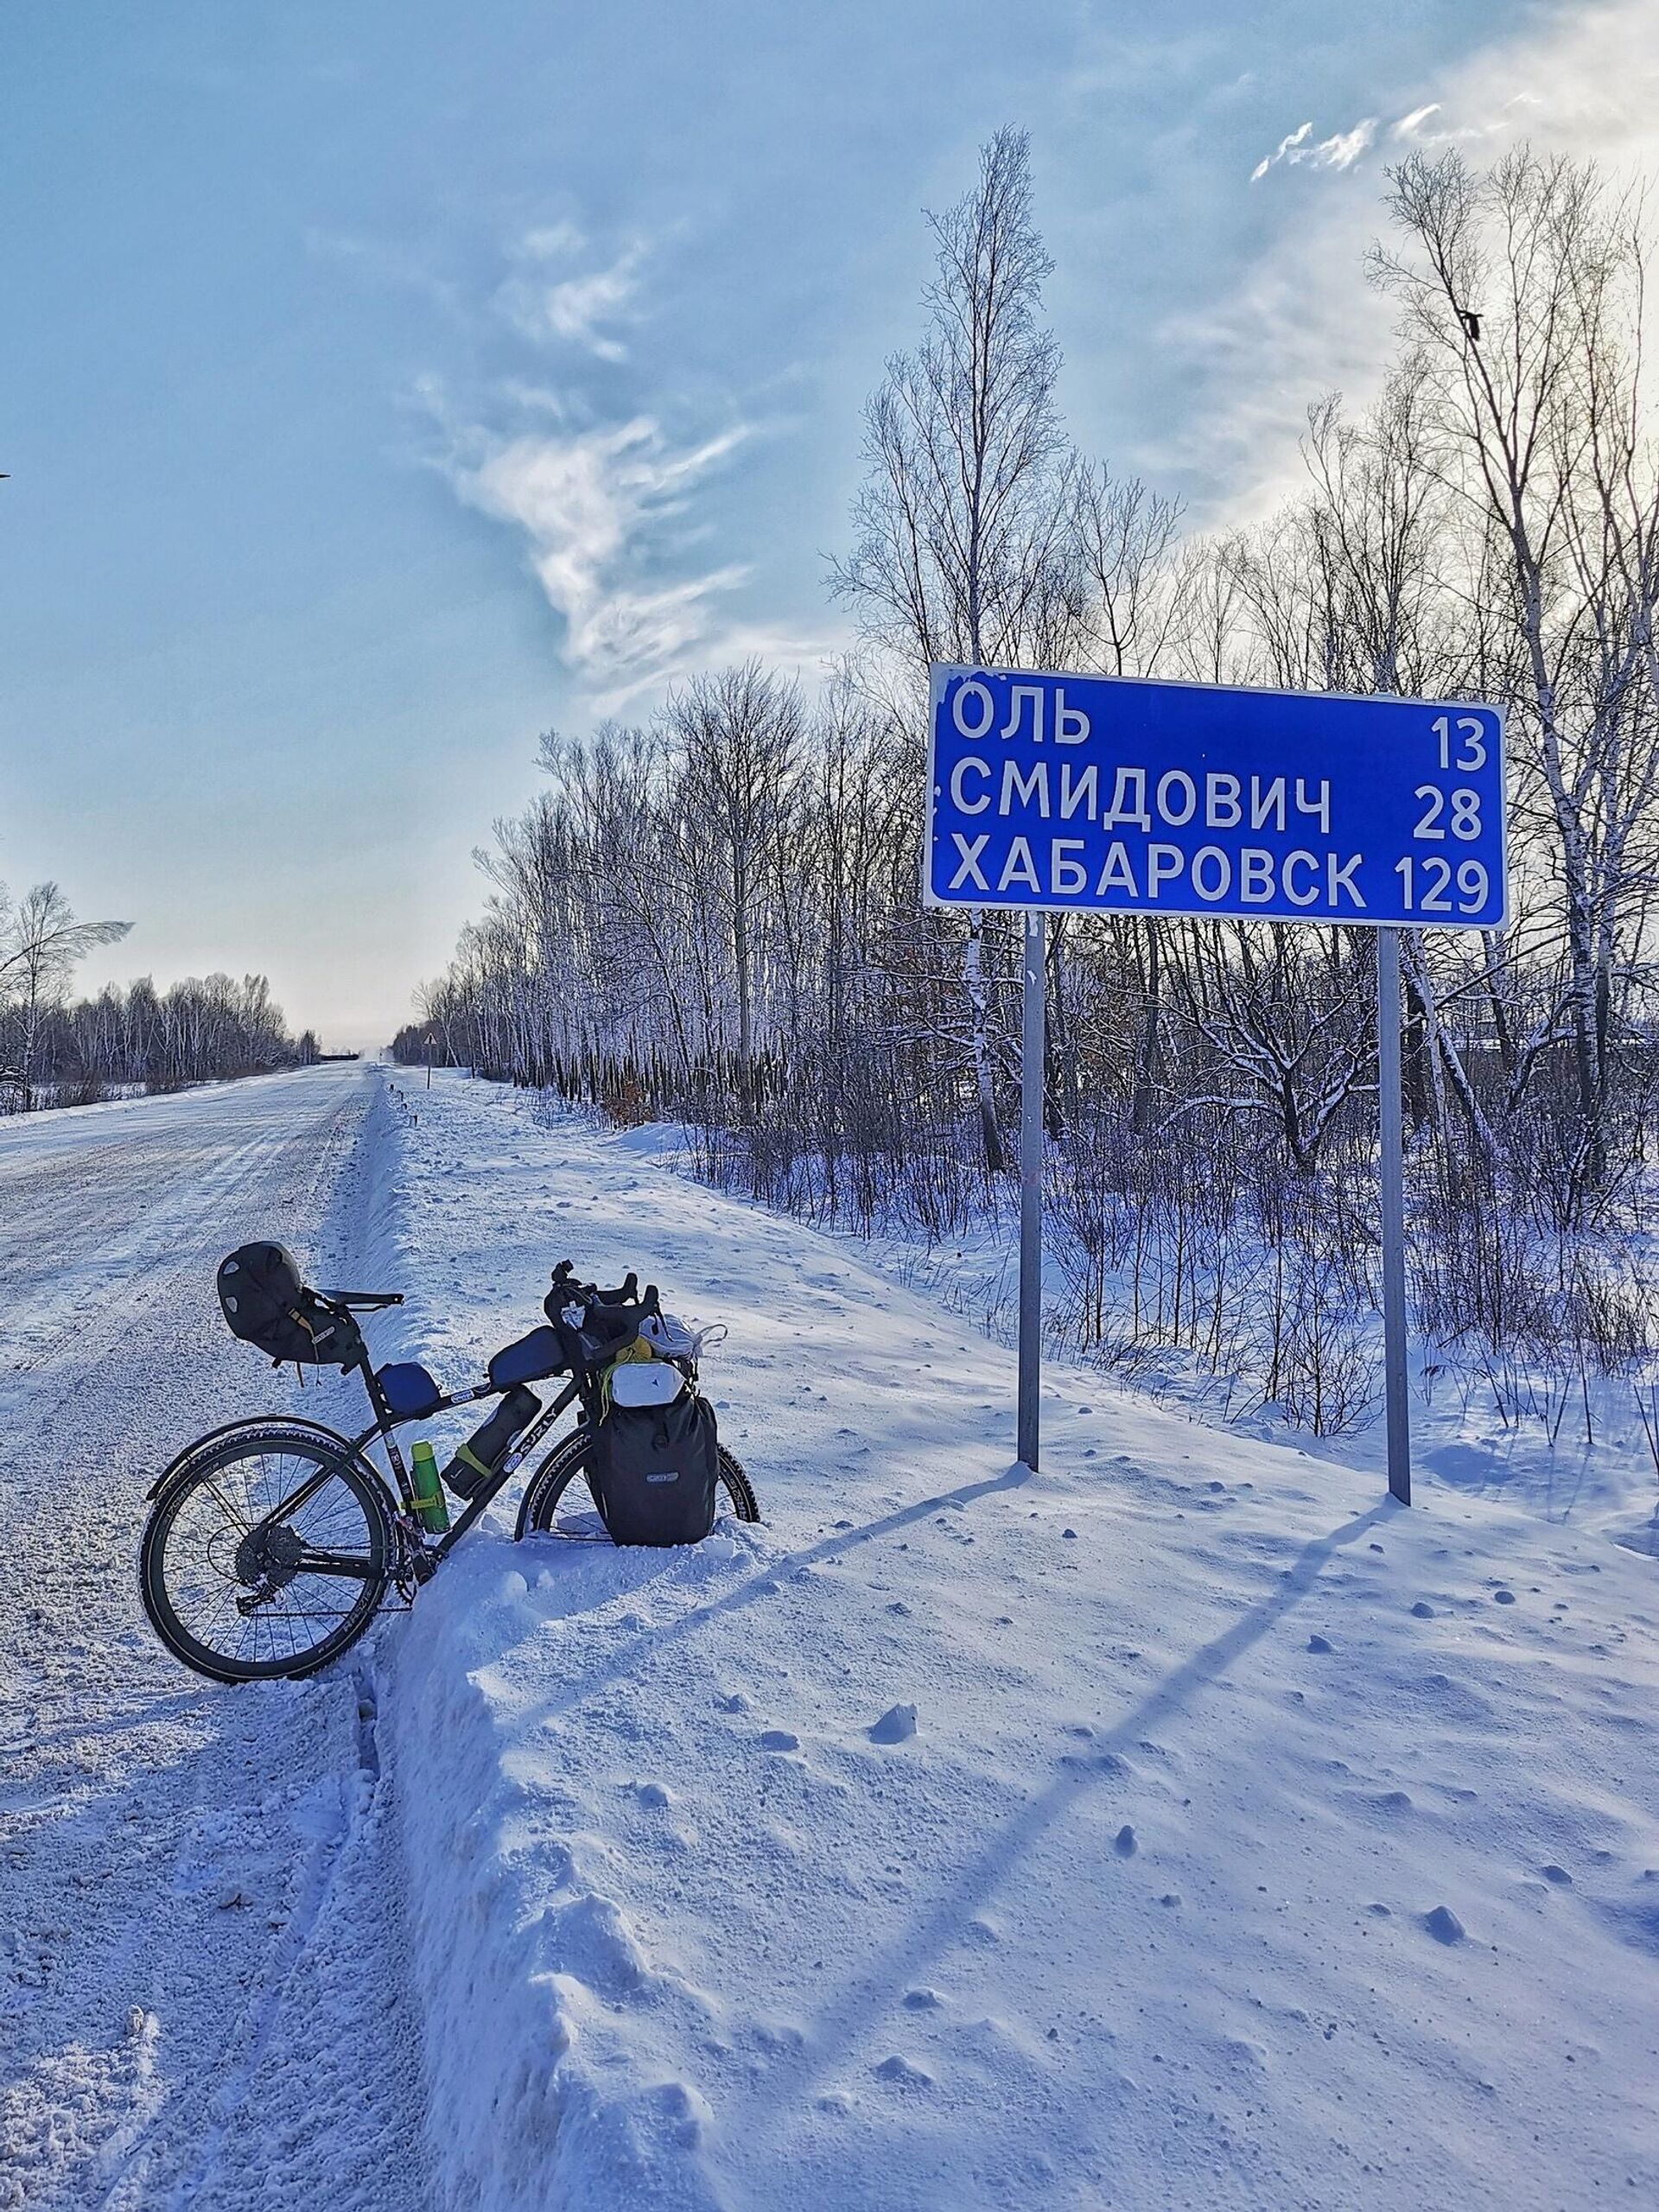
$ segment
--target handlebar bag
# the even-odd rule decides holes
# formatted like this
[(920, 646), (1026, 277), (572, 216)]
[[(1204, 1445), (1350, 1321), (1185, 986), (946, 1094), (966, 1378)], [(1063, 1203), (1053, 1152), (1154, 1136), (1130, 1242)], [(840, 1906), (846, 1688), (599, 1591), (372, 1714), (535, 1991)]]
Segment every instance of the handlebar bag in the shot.
[(613, 1358), (637, 1341), (645, 1310), (642, 1304), (610, 1305), (556, 1288), (543, 1300), (543, 1307), (558, 1334), (570, 1364), (589, 1370)]
[(595, 1427), (588, 1463), (590, 1486), (608, 1533), (618, 1545), (666, 1547), (699, 1542), (709, 1534), (715, 1519), (718, 1434), (713, 1409), (704, 1399), (687, 1390), (669, 1404), (634, 1408), (613, 1402)]
[(226, 1319), (234, 1336), (253, 1344), (275, 1362), (353, 1368), (365, 1357), (365, 1344), (359, 1330), (349, 1313), (337, 1313), (303, 1284), (294, 1256), (280, 1243), (257, 1241), (237, 1249), (220, 1263), (217, 1275), (218, 1294)]

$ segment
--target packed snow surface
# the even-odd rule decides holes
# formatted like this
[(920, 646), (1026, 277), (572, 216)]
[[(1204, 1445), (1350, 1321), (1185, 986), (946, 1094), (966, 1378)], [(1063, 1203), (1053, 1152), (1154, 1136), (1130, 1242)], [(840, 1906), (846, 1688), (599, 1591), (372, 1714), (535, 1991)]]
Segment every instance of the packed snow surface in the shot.
[[(233, 1693), (205, 1683), (173, 1662), (143, 1623), (134, 1569), (146, 1486), (180, 1446), (205, 1428), (264, 1406), (299, 1405), (292, 1388), (225, 1332), (213, 1287), (218, 1258), (242, 1237), (282, 1232), (336, 1281), (362, 1264), (385, 1103), (365, 1073), (334, 1066), (165, 1097), (0, 1122), (0, 1433), (4, 1441), (4, 1572), (0, 1576), (0, 2207), (105, 2211), (358, 2212), (430, 2204), (420, 2124), (420, 2022), (405, 1974), (399, 1846), (390, 1789), (378, 1777), (373, 1655), (360, 1649), (325, 1679)], [(351, 1393), (339, 1383), (304, 1392), (303, 1411), (361, 1425)]]
[(649, 1554), (543, 1539), (512, 1548), (505, 1514), (456, 1552), (403, 1633), (391, 1703), (435, 2139), (449, 2202), (485, 2206), (816, 2208), (1533, 2206), (1659, 2201), (1659, 1797), (1656, 1568), (1600, 1535), (1424, 1481), (1410, 1512), (1389, 1505), (1376, 1476), (1199, 1425), (1075, 1372), (1049, 1370), (1041, 1475), (1011, 1464), (1012, 1361), (945, 1312), (877, 1273), (856, 1248), (676, 1179), (627, 1143), (540, 1121), (525, 1096), (446, 1077), (410, 1094), (384, 1231), (413, 1297), (403, 1341), (454, 1382), (533, 1320), (548, 1268), (565, 1255), (603, 1281), (638, 1268), (679, 1312), (730, 1327), (703, 1377), (766, 1516), (690, 1553)]
[[(0, 2206), (581, 2212), (975, 2212), (976, 2208), (1561, 2207), (1659, 2202), (1659, 1589), (1655, 1564), (1580, 1525), (1427, 1480), (1407, 1513), (1365, 1472), (1167, 1413), (1082, 1372), (1049, 1369), (1041, 1474), (1012, 1465), (1012, 1360), (940, 1303), (896, 1284), (859, 1248), (688, 1184), (635, 1145), (540, 1120), (531, 1099), (480, 1084), (332, 1069), (0, 1130), (0, 1244), (10, 1522), (0, 1836)], [(130, 1575), (146, 1477), (196, 1429), (292, 1394), (221, 1329), (212, 1265), (240, 1236), (282, 1232), (318, 1277), (409, 1291), (410, 1306), (369, 1325), (380, 1357), (423, 1357), (453, 1387), (535, 1321), (552, 1262), (658, 1281), (672, 1311), (730, 1329), (703, 1370), (726, 1439), (755, 1480), (766, 1520), (670, 1554), (543, 1538), (514, 1548), (505, 1500), (419, 1598), (320, 1681), (221, 1692), (175, 1669), (141, 1626)], [(305, 1410), (354, 1418), (338, 1385)]]

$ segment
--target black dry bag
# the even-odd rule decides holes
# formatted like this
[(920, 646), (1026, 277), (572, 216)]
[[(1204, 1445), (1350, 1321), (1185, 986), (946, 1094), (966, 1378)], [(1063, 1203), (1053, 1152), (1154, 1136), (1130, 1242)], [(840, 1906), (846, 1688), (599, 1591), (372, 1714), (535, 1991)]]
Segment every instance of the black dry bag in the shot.
[(706, 1401), (688, 1389), (667, 1405), (632, 1407), (612, 1404), (595, 1428), (589, 1459), (590, 1486), (608, 1532), (618, 1545), (672, 1546), (699, 1542), (709, 1534), (715, 1514), (717, 1439), (714, 1412)]
[(442, 1470), (443, 1482), (458, 1496), (470, 1499), (491, 1478), (517, 1438), (540, 1410), (540, 1402), (534, 1393), (519, 1383), (510, 1389), (492, 1414)]
[(217, 1276), (218, 1293), (226, 1322), (235, 1336), (255, 1345), (274, 1361), (352, 1368), (365, 1356), (361, 1332), (348, 1313), (335, 1313), (303, 1284), (294, 1256), (278, 1243), (257, 1242), (240, 1246), (220, 1263)]

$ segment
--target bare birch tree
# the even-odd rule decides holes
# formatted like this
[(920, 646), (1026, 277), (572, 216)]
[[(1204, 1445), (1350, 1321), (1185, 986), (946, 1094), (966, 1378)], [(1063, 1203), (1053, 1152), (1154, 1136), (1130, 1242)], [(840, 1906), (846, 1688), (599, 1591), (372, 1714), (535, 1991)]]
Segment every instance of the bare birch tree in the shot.
[[(867, 481), (854, 507), (855, 549), (833, 571), (834, 589), (855, 607), (868, 636), (904, 656), (924, 677), (929, 662), (1018, 663), (1035, 630), (1051, 621), (1065, 545), (1070, 462), (1055, 401), (1059, 349), (1039, 321), (1041, 288), (1052, 267), (1032, 216), (1028, 137), (1005, 127), (983, 149), (977, 188), (944, 213), (928, 217), (937, 245), (936, 274), (925, 296), (930, 327), (916, 353), (894, 355), (866, 411)], [(985, 1160), (993, 1173), (1005, 1164), (995, 1103), (990, 999), (984, 969), (984, 919), (976, 911), (967, 917), (961, 975), (969, 1012), (972, 1064)]]

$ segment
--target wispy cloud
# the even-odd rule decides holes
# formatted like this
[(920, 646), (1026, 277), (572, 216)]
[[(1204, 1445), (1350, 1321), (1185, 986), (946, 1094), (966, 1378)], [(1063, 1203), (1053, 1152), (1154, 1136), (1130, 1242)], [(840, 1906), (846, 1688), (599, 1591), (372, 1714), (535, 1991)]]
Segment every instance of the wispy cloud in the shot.
[(1281, 141), (1274, 153), (1262, 159), (1252, 172), (1251, 183), (1258, 181), (1278, 164), (1345, 170), (1352, 166), (1375, 141), (1379, 119), (1372, 116), (1363, 119), (1345, 132), (1338, 132), (1319, 142), (1312, 141), (1313, 122), (1306, 121)]
[(306, 251), (315, 257), (351, 268), (377, 284), (393, 289), (411, 291), (424, 296), (452, 315), (460, 309), (460, 296), (454, 284), (437, 275), (419, 253), (407, 246), (381, 238), (311, 226), (302, 234)]
[(1437, 101), (1417, 107), (1395, 122), (1390, 130), (1390, 137), (1395, 141), (1407, 140), (1415, 137), (1430, 118), (1443, 112), (1442, 104)]
[(639, 318), (639, 273), (648, 251), (642, 241), (632, 241), (606, 265), (553, 276), (548, 264), (575, 260), (587, 251), (587, 239), (575, 222), (563, 220), (527, 232), (514, 250), (515, 268), (499, 294), (499, 305), (524, 335), (539, 342), (553, 341), (580, 348), (601, 361), (618, 364), (628, 357), (620, 330)]
[(1252, 172), (1251, 182), (1258, 181), (1276, 162), (1285, 160), (1304, 146), (1309, 139), (1313, 127), (1311, 119), (1304, 122), (1295, 130), (1281, 139), (1273, 155), (1263, 157)]
[[(1391, 129), (1390, 137), (1429, 148), (1458, 145), (1477, 148), (1481, 141), (1510, 136), (1526, 130), (1531, 119), (1530, 111), (1541, 111), (1546, 105), (1541, 95), (1527, 91), (1515, 92), (1489, 113), (1468, 115), (1459, 121), (1450, 118), (1442, 103), (1431, 103), (1401, 118)], [(1659, 22), (1656, 22), (1656, 35), (1659, 35)]]
[(616, 362), (626, 358), (626, 346), (606, 329), (630, 311), (637, 290), (636, 270), (641, 256), (637, 249), (630, 249), (607, 269), (563, 281), (548, 289), (543, 306), (548, 327), (557, 337), (585, 347), (599, 358)]
[[(1363, 282), (1363, 255), (1385, 223), (1379, 191), (1348, 189), (1301, 200), (1270, 243), (1220, 302), (1169, 317), (1158, 334), (1174, 358), (1198, 370), (1198, 394), (1185, 429), (1139, 456), (1147, 472), (1160, 472), (1188, 493), (1195, 512), (1212, 520), (1249, 520), (1305, 482), (1298, 449), (1309, 402), (1334, 389), (1359, 408), (1373, 398), (1394, 356), (1392, 306)], [(1400, 87), (1399, 119), (1386, 132), (1389, 154), (1459, 147), (1482, 163), (1523, 137), (1543, 149), (1601, 159), (1617, 174), (1659, 168), (1659, 0), (1601, 0), (1601, 4), (1564, 7), (1472, 52), (1430, 85)], [(1311, 124), (1277, 148), (1267, 162), (1319, 152)], [(1365, 168), (1356, 154), (1351, 187)]]
[(589, 707), (607, 714), (664, 690), (697, 668), (755, 655), (804, 671), (847, 645), (839, 625), (796, 630), (757, 619), (743, 593), (753, 572), (745, 562), (711, 556), (709, 509), (719, 475), (747, 442), (782, 424), (739, 420), (703, 434), (669, 427), (658, 411), (623, 406), (611, 367), (627, 358), (620, 331), (645, 319), (641, 283), (652, 247), (637, 237), (604, 259), (579, 221), (568, 215), (522, 232), (506, 250), (506, 274), (490, 302), (499, 337), (502, 319), (536, 348), (536, 365), (493, 380), (486, 392), (458, 404), (434, 378), (415, 387), (414, 404), (442, 435), (436, 464), (462, 502), (518, 533), (532, 574), (560, 625), (559, 655)]
[(740, 445), (747, 433), (741, 425), (689, 447), (674, 445), (654, 417), (641, 415), (622, 423), (559, 435), (530, 431), (499, 442), (475, 432), (469, 442), (480, 449), (476, 460), (451, 465), (450, 476), (461, 497), (480, 511), (518, 527), (529, 540), (532, 566), (546, 598), (564, 624), (563, 658), (600, 704), (609, 708), (681, 672), (711, 636), (715, 602), (746, 580), (747, 569), (729, 564), (672, 581), (652, 580), (653, 557), (695, 489)]

